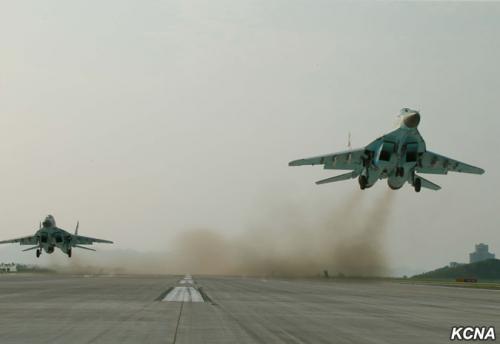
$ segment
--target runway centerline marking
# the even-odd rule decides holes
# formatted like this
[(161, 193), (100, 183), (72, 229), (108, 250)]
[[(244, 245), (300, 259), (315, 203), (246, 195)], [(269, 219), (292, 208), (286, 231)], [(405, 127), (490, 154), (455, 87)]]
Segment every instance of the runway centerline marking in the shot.
[[(203, 296), (201, 294), (195, 287), (191, 286), (176, 286), (164, 297), (162, 301), (173, 302), (204, 302)], [(194, 281), (190, 275), (186, 275), (183, 280), (178, 283), (183, 284), (188, 284), (193, 285)]]

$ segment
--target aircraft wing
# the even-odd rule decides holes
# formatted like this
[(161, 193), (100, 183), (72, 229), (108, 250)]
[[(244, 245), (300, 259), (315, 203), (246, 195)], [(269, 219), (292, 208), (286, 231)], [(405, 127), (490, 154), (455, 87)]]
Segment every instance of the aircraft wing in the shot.
[(439, 174), (446, 174), (450, 171), (455, 172), (469, 173), (476, 174), (483, 174), (485, 171), (482, 169), (444, 156), (428, 151), (427, 151), (422, 154), (419, 163), (415, 171), (420, 173)]
[(315, 165), (324, 165), (325, 170), (326, 169), (353, 170), (361, 170), (363, 167), (363, 159), (365, 156), (365, 148), (350, 150), (318, 156), (296, 160), (290, 162), (288, 166)]
[(13, 239), (8, 240), (0, 241), (0, 244), (11, 243), (18, 243), (21, 245), (37, 245), (38, 243), (38, 237), (36, 236), (26, 236), (24, 237)]
[(90, 245), (94, 243), (108, 243), (112, 244), (114, 242), (107, 240), (89, 237), (78, 235), (73, 235), (72, 238), (73, 243), (76, 244), (86, 245)]

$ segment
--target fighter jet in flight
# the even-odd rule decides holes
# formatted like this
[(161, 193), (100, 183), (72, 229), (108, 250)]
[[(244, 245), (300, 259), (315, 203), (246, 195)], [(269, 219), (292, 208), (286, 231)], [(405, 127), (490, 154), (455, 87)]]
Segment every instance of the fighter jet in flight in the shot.
[(79, 224), (78, 221), (74, 235), (56, 226), (55, 218), (51, 215), (48, 215), (40, 225), (39, 230), (34, 235), (10, 240), (0, 241), (0, 244), (9, 243), (20, 243), (20, 245), (35, 245), (35, 246), (22, 250), (27, 251), (36, 249), (36, 255), (37, 259), (42, 253), (42, 249), (49, 254), (53, 253), (56, 247), (71, 257), (73, 247), (94, 251), (94, 249), (89, 248), (79, 245), (90, 245), (94, 243), (114, 243), (111, 241), (99, 239), (78, 235), (78, 230)]
[(440, 174), (446, 174), (450, 171), (477, 174), (483, 174), (484, 170), (432, 152), (427, 150), (425, 142), (417, 129), (420, 122), (420, 115), (418, 111), (403, 107), (398, 118), (398, 127), (394, 130), (373, 141), (365, 147), (358, 149), (350, 149), (346, 151), (291, 161), (288, 166), (313, 165), (323, 165), (325, 169), (350, 170), (350, 172), (315, 182), (321, 184), (357, 178), (361, 189), (372, 187), (380, 179), (387, 179), (388, 185), (393, 190), (399, 189), (407, 182), (413, 186), (416, 192), (420, 192), (422, 187), (438, 191), (441, 187), (422, 177), (417, 173)]

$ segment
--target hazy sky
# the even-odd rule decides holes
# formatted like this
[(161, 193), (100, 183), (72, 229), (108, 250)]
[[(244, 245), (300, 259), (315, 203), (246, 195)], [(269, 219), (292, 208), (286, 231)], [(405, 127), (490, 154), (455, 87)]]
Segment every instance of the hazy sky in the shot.
[[(487, 169), (484, 176), (467, 175), (427, 176), (444, 188), (437, 193), (425, 189), (418, 195), (408, 186), (397, 192), (386, 239), (392, 267), (410, 271), (433, 268), (454, 260), (466, 261), (475, 243), (485, 242), (500, 256), (499, 212), (500, 166), (499, 160), (500, 56), (500, 3), (355, 3), (324, 1), (34, 1), (1, 1), (0, 8), (0, 207), (2, 215), (1, 239), (34, 233), (39, 220), (48, 213), (54, 214), (60, 227), (72, 229), (78, 219), (84, 234), (116, 240), (115, 247), (142, 250), (162, 250), (176, 232), (208, 227), (229, 234), (242, 231), (259, 218), (273, 219), (268, 209), (298, 203), (310, 217), (322, 216), (358, 189), (357, 181), (316, 186), (313, 181), (336, 174), (317, 167), (289, 168), (289, 160), (345, 149), (349, 130), (355, 147), (364, 145), (392, 128), (396, 115), (403, 106), (422, 110), (420, 130), (429, 149)], [(32, 252), (13, 255), (20, 247), (0, 247), (0, 260), (37, 261)], [(375, 202), (388, 186), (383, 180), (362, 196)]]

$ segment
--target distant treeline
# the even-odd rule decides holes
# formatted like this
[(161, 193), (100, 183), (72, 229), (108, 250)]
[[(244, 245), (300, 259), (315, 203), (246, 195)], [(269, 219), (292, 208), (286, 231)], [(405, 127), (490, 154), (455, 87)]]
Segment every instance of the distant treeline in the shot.
[(48, 268), (36, 266), (37, 265), (31, 265), (17, 264), (17, 272), (23, 272), (42, 273), (51, 273), (55, 272), (55, 271)]
[(479, 280), (500, 280), (500, 260), (496, 259), (490, 259), (488, 260), (482, 261), (470, 264), (465, 264), (454, 267), (450, 267), (448, 266), (425, 273), (413, 276), (412, 279), (446, 279), (469, 278), (475, 278)]

